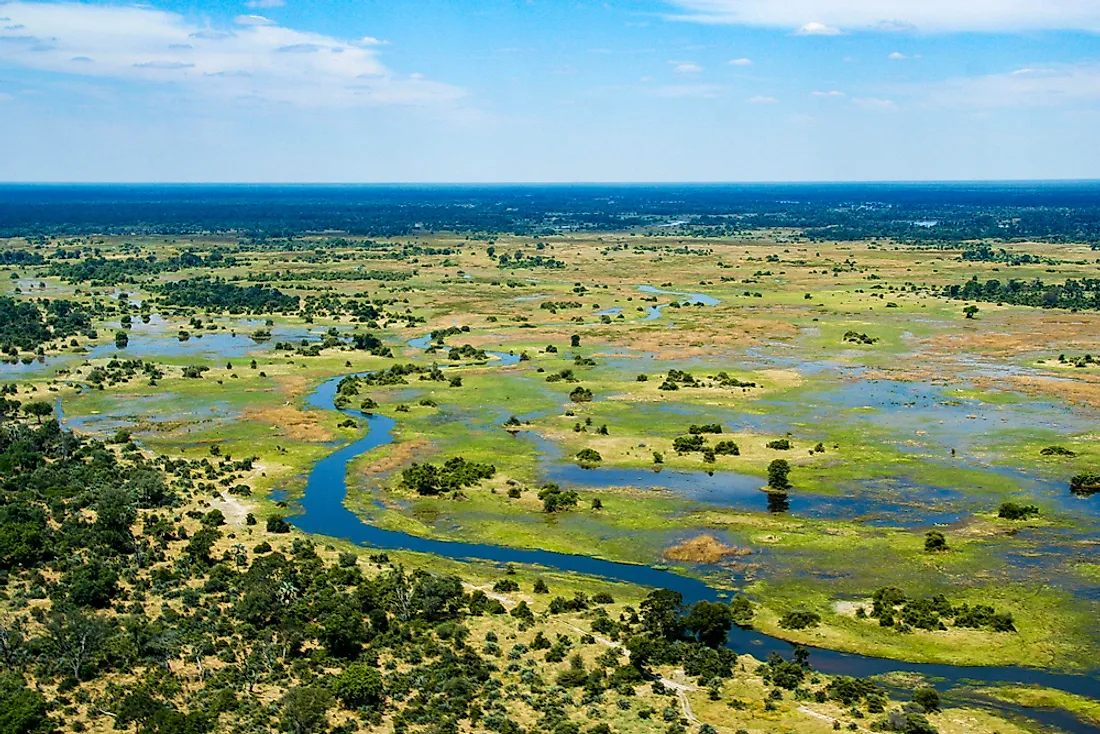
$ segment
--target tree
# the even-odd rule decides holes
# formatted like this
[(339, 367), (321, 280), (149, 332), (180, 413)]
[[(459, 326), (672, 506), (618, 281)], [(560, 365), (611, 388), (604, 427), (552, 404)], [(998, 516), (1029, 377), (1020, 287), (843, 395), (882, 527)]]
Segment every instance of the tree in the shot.
[(944, 533), (933, 530), (926, 532), (924, 546), (925, 550), (929, 552), (948, 551), (948, 547)]
[(963, 310), (966, 319), (973, 319), (980, 310), (978, 306), (972, 305), (967, 305)]
[(382, 705), (384, 694), (384, 687), (381, 675), (375, 667), (362, 662), (357, 662), (350, 665), (336, 677), (333, 686), (333, 691), (336, 697), (346, 708), (353, 709), (368, 708), (375, 709)]
[(103, 608), (109, 605), (118, 588), (118, 574), (97, 558), (73, 568), (62, 575), (61, 584), (66, 589), (70, 602), (79, 607)]
[(419, 611), (422, 616), (431, 621), (440, 621), (454, 614), (463, 598), (463, 592), (461, 580), (454, 576), (427, 576), (421, 580), (412, 594), (411, 601), (413, 607)]
[(109, 487), (102, 490), (95, 505), (97, 517), (94, 527), (99, 541), (119, 553), (127, 553), (132, 549), (134, 540), (131, 528), (138, 516), (131, 493), (125, 487)]
[(115, 344), (116, 348), (121, 349), (128, 347), (128, 336), (125, 331), (118, 331), (115, 335)]
[(569, 397), (572, 402), (580, 403), (585, 402), (591, 402), (593, 398), (593, 394), (592, 391), (582, 386), (577, 386), (574, 390), (570, 392)]
[(572, 348), (578, 348), (580, 345), (580, 336), (575, 334), (570, 337), (570, 343)]
[(49, 403), (45, 401), (32, 401), (22, 405), (22, 409), (25, 414), (29, 416), (34, 416), (40, 425), (43, 418), (52, 414), (53, 410), (53, 406)]
[(683, 627), (680, 617), (682, 610), (683, 598), (681, 593), (665, 589), (655, 589), (640, 604), (643, 626), (647, 633), (655, 637), (670, 640), (679, 639), (682, 635)]
[(211, 527), (203, 527), (191, 537), (184, 551), (194, 562), (209, 566), (211, 562), (210, 554), (216, 542), (221, 536), (221, 532)]
[(785, 459), (775, 459), (769, 465), (767, 470), (768, 474), (768, 488), (775, 491), (782, 492), (789, 490), (792, 486), (788, 478), (790, 471), (790, 465)]
[(940, 710), (940, 697), (938, 693), (934, 688), (928, 687), (920, 687), (915, 690), (912, 697), (913, 702), (921, 706), (924, 711), (928, 713), (933, 713)]
[(22, 676), (12, 672), (0, 673), (0, 734), (47, 734), (53, 730), (53, 722), (48, 718), (46, 701), (40, 692), (28, 688)]
[(266, 523), (266, 532), (280, 534), (290, 532), (290, 525), (286, 520), (280, 517), (276, 517), (272, 516), (267, 518)]
[(326, 612), (319, 621), (321, 629), (318, 635), (319, 640), (325, 647), (330, 656), (337, 658), (355, 658), (362, 652), (362, 644), (367, 638), (367, 631), (362, 613), (345, 602), (337, 608)]
[(602, 457), (596, 450), (589, 448), (584, 448), (576, 454), (577, 461), (582, 465), (592, 465), (602, 462)]
[(333, 703), (333, 695), (320, 686), (299, 686), (289, 690), (280, 700), (281, 720), (282, 729), (293, 734), (310, 734), (328, 729), (328, 712)]
[(710, 647), (715, 648), (723, 644), (726, 639), (734, 621), (733, 611), (729, 605), (702, 600), (693, 605), (684, 620), (684, 625), (689, 632), (693, 634), (698, 641)]
[(66, 613), (55, 612), (46, 623), (46, 640), (55, 664), (70, 673), (73, 679), (79, 681), (99, 655), (108, 637), (109, 625), (96, 615), (73, 610)]

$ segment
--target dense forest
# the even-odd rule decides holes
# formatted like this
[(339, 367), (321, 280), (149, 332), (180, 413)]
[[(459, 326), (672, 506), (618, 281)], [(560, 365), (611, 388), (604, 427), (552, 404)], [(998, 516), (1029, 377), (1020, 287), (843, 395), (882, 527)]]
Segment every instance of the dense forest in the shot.
[(854, 184), (479, 186), (263, 186), (5, 186), (0, 197), (0, 236), (67, 235), (86, 232), (169, 234), (220, 232), (247, 234), (259, 243), (264, 237), (330, 231), (367, 236), (389, 237), (428, 232), (545, 234), (572, 231), (614, 231), (652, 227), (704, 236), (726, 236), (757, 229), (802, 228), (811, 239), (848, 240), (891, 238), (906, 242), (940, 244), (985, 238), (1000, 241), (1031, 239), (1100, 243), (1100, 184), (1085, 182), (1058, 183)]

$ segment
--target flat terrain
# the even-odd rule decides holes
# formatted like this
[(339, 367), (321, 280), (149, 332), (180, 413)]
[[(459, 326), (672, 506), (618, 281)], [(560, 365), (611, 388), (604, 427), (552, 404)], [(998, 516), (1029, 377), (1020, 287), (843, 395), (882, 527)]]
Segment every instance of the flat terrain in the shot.
[[(349, 461), (347, 506), (367, 525), (427, 539), (556, 552), (667, 569), (754, 602), (753, 629), (808, 646), (915, 663), (1025, 667), (1060, 673), (1095, 672), (1100, 636), (1100, 499), (1071, 493), (1070, 479), (1100, 467), (1100, 363), (1082, 357), (1100, 351), (1100, 313), (981, 303), (971, 319), (963, 311), (972, 302), (942, 297), (941, 288), (971, 280), (1096, 278), (1097, 251), (1071, 244), (1015, 243), (1009, 252), (1043, 256), (1034, 265), (962, 260), (958, 250), (869, 243), (820, 242), (780, 229), (746, 238), (693, 238), (639, 231), (616, 234), (484, 238), (431, 235), (365, 242), (315, 237), (251, 247), (231, 237), (58, 239), (61, 248), (96, 246), (109, 261), (139, 254), (165, 259), (187, 251), (232, 253), (232, 264), (135, 276), (131, 282), (75, 282), (41, 265), (0, 267), (0, 297), (70, 299), (96, 308), (96, 339), (81, 335), (0, 365), (0, 383), (16, 383), (17, 395), (56, 402), (66, 427), (103, 440), (126, 431), (143, 450), (179, 458), (254, 457), (240, 492), (209, 486), (226, 517), (293, 515), (313, 467), (339, 447), (370, 435), (368, 414), (393, 419), (392, 437)], [(764, 712), (767, 690), (748, 672), (716, 701), (692, 686), (679, 694), (691, 720), (720, 724), (722, 730), (831, 730), (845, 710), (809, 702)], [(162, 285), (211, 274), (244, 287), (260, 281), (302, 301), (302, 311), (251, 313), (164, 303)], [(456, 458), (495, 467), (491, 477), (425, 494), (408, 480), (409, 467)], [(1057, 691), (1017, 687), (972, 695), (1026, 707), (1063, 709), (1095, 721), (1097, 702)], [(398, 364), (418, 368), (390, 384), (362, 384), (342, 413), (310, 400), (320, 386), (346, 375), (376, 373)], [(939, 731), (1015, 731), (980, 706), (936, 715)], [(118, 359), (153, 362), (163, 375), (112, 378)], [(900, 588), (914, 612), (897, 602), (886, 619), (874, 612), (877, 589)], [(789, 489), (768, 492), (769, 467), (778, 458), (789, 465)], [(928, 624), (919, 600), (936, 599), (953, 609)], [(547, 507), (548, 483), (577, 495), (562, 507)], [(1019, 520), (998, 516), (1008, 501), (1038, 510)], [(354, 348), (355, 335), (374, 335), (389, 352)], [(990, 610), (962, 623), (961, 608)], [(942, 533), (944, 547), (928, 549), (929, 534)], [(447, 367), (439, 379), (423, 379), (435, 365)], [(21, 238), (0, 246), (26, 249)], [(729, 708), (731, 694), (748, 708)], [(349, 301), (376, 307), (355, 312)]]

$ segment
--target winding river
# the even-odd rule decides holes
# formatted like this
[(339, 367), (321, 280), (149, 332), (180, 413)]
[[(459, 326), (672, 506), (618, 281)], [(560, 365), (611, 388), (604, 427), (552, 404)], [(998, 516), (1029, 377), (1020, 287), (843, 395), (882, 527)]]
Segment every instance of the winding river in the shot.
[[(718, 599), (719, 592), (699, 579), (655, 568), (588, 557), (539, 550), (430, 539), (370, 526), (346, 507), (348, 463), (369, 452), (393, 442), (394, 418), (349, 409), (340, 412), (366, 422), (369, 432), (359, 440), (338, 449), (318, 462), (310, 473), (302, 497), (296, 503), (300, 512), (287, 520), (305, 532), (343, 539), (378, 548), (429, 553), (453, 559), (532, 565), (563, 572), (577, 573), (646, 587), (665, 588), (681, 593), (686, 603)], [(942, 691), (958, 686), (988, 686), (1000, 683), (1039, 685), (1091, 697), (1100, 691), (1100, 669), (1077, 675), (1020, 667), (970, 667), (939, 664), (917, 664), (812, 647), (812, 664), (822, 672), (867, 677), (893, 672), (918, 673)], [(733, 628), (727, 643), (732, 649), (763, 659), (772, 651), (789, 656), (791, 644), (751, 629)], [(1012, 704), (998, 702), (988, 704), (1002, 711), (1019, 714), (1075, 734), (1099, 730), (1062, 710), (1023, 709)], [(335, 410), (334, 401), (341, 376), (325, 381), (307, 399), (308, 406), (321, 410)], [(664, 291), (646, 286), (643, 292), (684, 296), (690, 304), (714, 305), (719, 301), (713, 297)], [(489, 352), (493, 365), (508, 366), (519, 362), (517, 355)], [(408, 346), (421, 349), (430, 347), (430, 336), (409, 341)], [(65, 421), (59, 397), (56, 408), (59, 419)], [(650, 307), (652, 319), (660, 315), (660, 306)], [(566, 482), (572, 477), (553, 477)]]
[[(299, 504), (300, 514), (287, 519), (304, 532), (335, 537), (378, 548), (429, 553), (453, 559), (533, 565), (564, 572), (573, 572), (642, 586), (665, 588), (682, 593), (685, 603), (718, 599), (718, 591), (695, 578), (644, 566), (539, 550), (429, 539), (370, 526), (346, 507), (348, 463), (368, 452), (391, 443), (396, 421), (391, 417), (352, 410), (340, 411), (369, 424), (367, 435), (320, 460), (311, 471)], [(982, 686), (1004, 683), (1046, 686), (1093, 697), (1100, 688), (1100, 678), (1095, 670), (1084, 676), (1018, 667), (971, 667), (936, 664), (917, 664), (823, 649), (812, 648), (812, 664), (822, 672), (865, 677), (900, 671), (922, 675), (942, 691), (959, 685)], [(732, 649), (763, 659), (773, 651), (789, 656), (791, 644), (753, 630), (734, 627), (727, 642)], [(1064, 712), (1028, 709), (997, 703), (998, 708), (1028, 716), (1067, 731), (1085, 733), (1097, 729)], [(309, 407), (332, 411), (340, 376), (323, 383), (306, 399)], [(514, 355), (491, 353), (501, 364), (515, 364)], [(421, 339), (411, 346), (424, 345)]]

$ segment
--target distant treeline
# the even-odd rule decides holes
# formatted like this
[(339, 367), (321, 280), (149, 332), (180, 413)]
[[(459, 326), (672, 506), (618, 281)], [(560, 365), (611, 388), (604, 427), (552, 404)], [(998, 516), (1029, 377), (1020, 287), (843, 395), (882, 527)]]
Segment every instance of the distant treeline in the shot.
[(322, 232), (339, 232), (354, 236), (395, 237), (426, 231), (535, 235), (569, 231), (610, 231), (652, 227), (704, 235), (718, 235), (763, 228), (794, 228), (821, 239), (863, 240), (877, 237), (932, 244), (972, 239), (1010, 240), (1019, 238), (1100, 243), (1100, 184), (1095, 182), (958, 184), (859, 184), (496, 186), (0, 186), (0, 236), (62, 236), (92, 232), (184, 235), (225, 231), (256, 239)]
[(975, 277), (961, 285), (948, 285), (943, 290), (943, 295), (949, 298), (964, 300), (1013, 304), (1045, 308), (1060, 308), (1090, 310), (1100, 310), (1100, 279), (1069, 279), (1061, 284), (1046, 284), (1038, 279), (1028, 281), (1012, 279), (1004, 282), (994, 279), (982, 283)]

